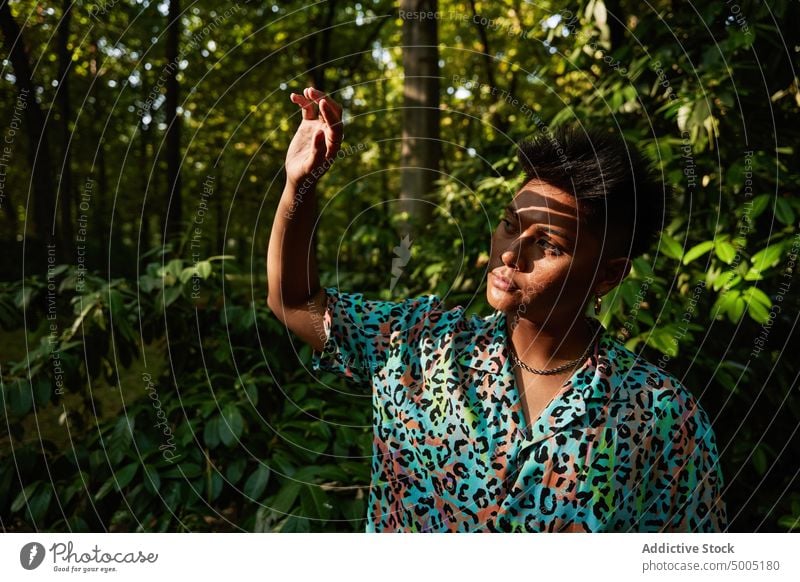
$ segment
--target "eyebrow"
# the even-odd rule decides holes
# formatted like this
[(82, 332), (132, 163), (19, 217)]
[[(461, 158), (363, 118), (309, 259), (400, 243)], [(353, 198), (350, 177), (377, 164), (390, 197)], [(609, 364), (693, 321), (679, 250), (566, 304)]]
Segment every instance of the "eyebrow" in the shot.
[[(560, 236), (573, 243), (574, 243), (573, 239), (565, 231), (555, 228), (554, 228), (549, 225), (543, 225), (545, 224), (539, 226), (539, 228), (555, 235)], [(505, 209), (506, 212), (516, 217), (519, 219), (520, 213), (512, 206), (507, 206)]]

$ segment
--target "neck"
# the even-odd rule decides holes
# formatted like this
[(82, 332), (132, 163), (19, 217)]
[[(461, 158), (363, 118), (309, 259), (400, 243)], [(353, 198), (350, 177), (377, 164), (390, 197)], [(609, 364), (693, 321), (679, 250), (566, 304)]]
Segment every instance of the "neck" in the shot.
[(520, 316), (515, 313), (506, 315), (506, 327), (508, 336), (519, 359), (532, 367), (544, 369), (555, 367), (580, 357), (596, 337), (590, 328), (584, 321), (582, 316), (562, 327), (551, 321), (545, 326)]

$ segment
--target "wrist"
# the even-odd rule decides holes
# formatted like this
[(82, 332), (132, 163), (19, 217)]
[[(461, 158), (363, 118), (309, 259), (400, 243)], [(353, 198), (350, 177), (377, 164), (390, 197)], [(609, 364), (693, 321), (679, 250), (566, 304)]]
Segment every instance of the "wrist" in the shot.
[(309, 175), (296, 178), (291, 178), (287, 177), (284, 189), (285, 191), (289, 191), (295, 193), (312, 193), (315, 191), (318, 179), (309, 174)]

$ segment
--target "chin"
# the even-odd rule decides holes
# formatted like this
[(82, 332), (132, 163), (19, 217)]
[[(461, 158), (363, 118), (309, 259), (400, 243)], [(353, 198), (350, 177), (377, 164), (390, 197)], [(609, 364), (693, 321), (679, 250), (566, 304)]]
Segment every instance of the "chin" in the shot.
[(487, 302), (493, 309), (507, 312), (515, 310), (517, 307), (517, 303), (512, 296), (496, 289), (489, 283), (487, 286), (486, 294)]

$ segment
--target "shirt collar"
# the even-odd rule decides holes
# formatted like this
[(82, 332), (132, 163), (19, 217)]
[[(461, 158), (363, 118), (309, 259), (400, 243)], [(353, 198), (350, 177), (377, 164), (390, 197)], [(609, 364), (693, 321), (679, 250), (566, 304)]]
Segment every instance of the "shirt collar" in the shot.
[[(472, 336), (466, 342), (468, 348), (456, 359), (463, 365), (484, 372), (499, 374), (503, 369), (508, 356), (507, 346), (506, 314), (497, 309), (493, 314), (483, 318), (475, 318), (476, 325), (465, 332)], [(595, 343), (594, 349), (581, 369), (585, 374), (586, 382), (584, 386), (575, 388), (581, 389), (584, 400), (607, 400), (611, 394), (611, 383), (607, 380), (613, 371), (614, 340), (603, 328), (599, 341)]]

